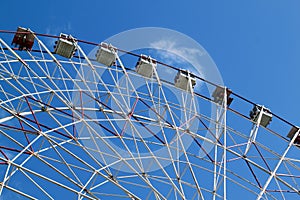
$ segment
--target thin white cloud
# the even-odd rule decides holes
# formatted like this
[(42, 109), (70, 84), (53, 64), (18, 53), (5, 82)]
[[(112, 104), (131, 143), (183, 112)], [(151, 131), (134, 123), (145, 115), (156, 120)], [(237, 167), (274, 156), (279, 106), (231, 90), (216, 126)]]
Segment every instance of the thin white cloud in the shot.
[(181, 46), (175, 41), (173, 41), (170, 39), (163, 39), (156, 42), (151, 43), (149, 47), (160, 50), (164, 50), (164, 52), (157, 52), (162, 59), (164, 59), (164, 62), (169, 62), (167, 63), (172, 64), (188, 62), (192, 63), (196, 61), (196, 57), (202, 56), (205, 53), (197, 49), (193, 48), (189, 48)]

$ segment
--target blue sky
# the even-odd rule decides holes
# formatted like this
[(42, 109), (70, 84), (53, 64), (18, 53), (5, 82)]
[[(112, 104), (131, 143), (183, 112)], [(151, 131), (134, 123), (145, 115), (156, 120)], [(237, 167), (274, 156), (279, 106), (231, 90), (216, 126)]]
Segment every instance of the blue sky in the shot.
[(255, 102), (266, 106), (276, 113), (295, 124), (300, 125), (299, 119), (300, 107), (299, 103), (300, 95), (299, 90), (300, 54), (300, 1), (294, 0), (266, 0), (262, 1), (256, 0), (248, 1), (244, 0), (210, 1), (201, 0), (187, 1), (174, 0), (170, 1), (139, 1), (135, 0), (129, 1), (101, 1), (93, 0), (84, 2), (76, 0), (70, 1), (40, 1), (34, 0), (29, 3), (10, 1), (1, 2), (0, 23), (2, 30), (15, 30), (19, 26), (28, 27), (38, 33), (58, 34), (62, 32), (69, 33), (80, 39), (95, 42), (100, 42), (113, 35), (129, 29), (144, 27), (160, 27), (172, 29), (186, 34), (202, 45), (208, 52), (217, 65), (226, 86)]
[(0, 14), (1, 24), (1, 29), (15, 30), (18, 25), (29, 27), (36, 32), (56, 34), (62, 32), (69, 32), (79, 38), (90, 41), (99, 42), (117, 33), (134, 28), (151, 26), (169, 28), (183, 33), (191, 37), (201, 44), (209, 53), (217, 65), (223, 77), (225, 83), (228, 87), (258, 103), (268, 106), (275, 112), (297, 124), (299, 120), (300, 107), (299, 103), (300, 94), (298, 94), (300, 58), (299, 54), (300, 50), (300, 2), (296, 0), (281, 1), (277, 0), (251, 1), (239, 0), (217, 1), (154, 1), (99, 1), (93, 0), (85, 2), (81, 1), (53, 1), (32, 1), (27, 4), (14, 1), (5, 1), (1, 3), (2, 10)]

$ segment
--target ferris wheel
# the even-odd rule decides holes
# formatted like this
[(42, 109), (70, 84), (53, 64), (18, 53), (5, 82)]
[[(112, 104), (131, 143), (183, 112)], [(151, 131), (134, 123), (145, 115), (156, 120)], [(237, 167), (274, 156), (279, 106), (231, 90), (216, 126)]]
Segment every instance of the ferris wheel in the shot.
[[(105, 42), (99, 44), (83, 41), (65, 33), (55, 36), (35, 33), (29, 29), (20, 27), (15, 31), (1, 31), (0, 48), (0, 199), (179, 199), (297, 199), (300, 194), (300, 162), (299, 155), (300, 141), (299, 128), (272, 112), (267, 107), (255, 103), (237, 94), (225, 86), (214, 83), (186, 68), (165, 64), (144, 53), (128, 52)], [(94, 49), (90, 54), (86, 51), (91, 45)]]

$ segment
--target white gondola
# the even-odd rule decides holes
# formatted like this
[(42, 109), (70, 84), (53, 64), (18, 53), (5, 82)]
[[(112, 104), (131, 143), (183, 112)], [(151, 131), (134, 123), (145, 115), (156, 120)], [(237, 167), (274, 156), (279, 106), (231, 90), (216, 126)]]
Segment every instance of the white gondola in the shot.
[(96, 57), (97, 62), (101, 63), (102, 64), (108, 66), (112, 66), (115, 62), (117, 57), (116, 53), (117, 55), (116, 47), (115, 49), (112, 45), (102, 42), (100, 45), (99, 49), (97, 50)]
[(153, 75), (153, 73), (156, 68), (157, 64), (156, 60), (151, 58), (150, 56), (142, 55), (141, 55), (138, 62), (137, 63), (136, 68), (136, 72), (141, 75), (145, 77), (151, 78)]
[(260, 105), (255, 105), (251, 111), (250, 112), (250, 117), (254, 122), (258, 122), (259, 116), (260, 116), (260, 112), (262, 112), (261, 120), (260, 121), (260, 125), (266, 127), (267, 127), (272, 120), (272, 114), (269, 109), (266, 108)]
[(68, 58), (72, 58), (76, 51), (77, 41), (71, 35), (67, 35), (67, 34), (62, 33), (61, 32), (60, 37), (55, 43), (54, 49), (54, 53), (62, 56)]
[(187, 71), (178, 71), (178, 72), (174, 80), (174, 82), (175, 86), (181, 89), (191, 92), (193, 88), (194, 88), (196, 84), (196, 80), (194, 76)]

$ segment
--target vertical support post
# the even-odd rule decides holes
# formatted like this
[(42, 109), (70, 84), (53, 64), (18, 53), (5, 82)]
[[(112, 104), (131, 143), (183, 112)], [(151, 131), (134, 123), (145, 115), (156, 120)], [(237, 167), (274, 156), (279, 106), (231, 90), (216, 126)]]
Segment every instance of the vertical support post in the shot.
[(227, 127), (226, 123), (227, 107), (227, 89), (228, 88), (224, 87), (224, 94), (223, 105), (224, 113), (223, 126), (224, 142), (224, 151), (223, 160), (224, 158), (223, 165), (223, 198), (225, 200), (227, 199), (227, 186), (226, 182), (227, 176), (226, 178), (227, 164)]
[[(215, 149), (214, 156), (214, 173), (213, 194), (213, 199), (215, 200), (217, 196), (217, 192), (220, 188), (220, 194), (221, 192), (220, 186), (223, 184), (223, 199), (226, 200), (227, 198), (227, 184), (226, 186), (227, 177), (226, 172), (227, 174), (227, 128), (226, 124), (227, 106), (227, 88), (225, 87), (221, 89), (225, 91), (221, 93), (221, 95), (222, 101), (218, 101), (216, 107), (217, 105), (216, 116), (216, 141), (214, 151)], [(218, 150), (217, 139), (218, 141), (221, 137), (223, 133), (223, 145), (221, 150), (220, 148), (220, 153)]]
[[(213, 193), (213, 200), (217, 199), (216, 198), (217, 190), (217, 165), (218, 161), (217, 163), (218, 155), (218, 146), (219, 145), (215, 144), (214, 153), (214, 176)], [(218, 123), (215, 124), (216, 128), (216, 132), (215, 136), (216, 140), (215, 143), (217, 143), (218, 134), (219, 130), (219, 126)], [(216, 117), (217, 121), (216, 119), (217, 122), (219, 118), (219, 113), (217, 108), (216, 110)]]

